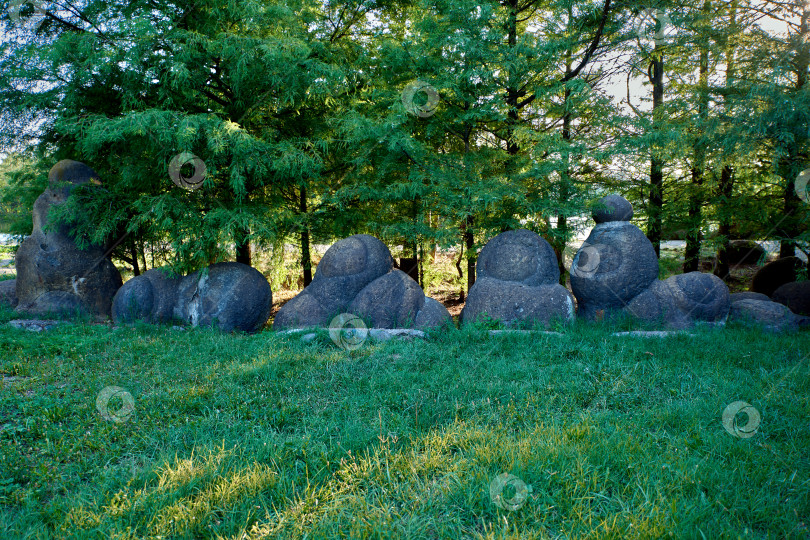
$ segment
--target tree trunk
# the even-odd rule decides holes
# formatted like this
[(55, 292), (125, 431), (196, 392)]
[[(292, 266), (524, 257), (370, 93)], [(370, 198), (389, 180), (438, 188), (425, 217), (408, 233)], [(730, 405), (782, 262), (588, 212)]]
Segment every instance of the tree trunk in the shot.
[(133, 275), (136, 276), (142, 275), (141, 274), (139, 266), (137, 245), (135, 239), (133, 239), (130, 248), (130, 252), (132, 261), (133, 269)]
[(239, 240), (236, 243), (236, 262), (251, 266), (251, 253), (250, 244), (248, 238), (249, 231), (241, 231)]
[[(700, 250), (702, 237), (701, 229), (702, 225), (702, 207), (704, 203), (702, 189), (705, 171), (705, 145), (698, 137), (694, 144), (693, 150), (694, 156), (694, 164), (691, 171), (691, 182), (688, 209), (688, 219), (689, 227), (686, 237), (686, 244), (684, 256), (683, 273), (699, 271)], [(700, 120), (699, 133), (703, 133), (703, 128), (708, 118), (708, 50), (709, 44), (707, 38), (703, 37), (700, 44), (699, 75), (699, 91), (698, 116)], [(711, 18), (711, 2), (706, 0), (703, 7), (704, 27), (703, 32), (705, 32)]]
[(714, 271), (714, 274), (724, 280), (728, 278), (730, 271), (730, 266), (728, 254), (729, 242), (729, 237), (731, 233), (731, 215), (728, 210), (729, 206), (729, 202), (733, 194), (733, 170), (728, 164), (722, 169), (719, 187), (721, 211), (719, 213), (719, 226), (718, 233), (721, 238), (721, 244), (717, 252), (717, 259)]
[[(802, 168), (793, 165), (804, 161), (799, 154), (799, 145), (794, 142), (791, 149), (789, 173), (784, 193), (783, 209), (784, 217), (782, 231), (783, 238), (780, 244), (780, 257), (794, 256), (796, 245), (795, 238), (801, 234), (801, 224), (797, 215), (801, 202), (795, 190), (794, 180)], [(795, 59), (795, 63), (797, 75), (796, 84), (796, 94), (800, 94), (806, 85), (808, 68), (810, 64), (810, 4), (805, 2), (801, 19), (797, 53)]]
[(700, 189), (703, 183), (703, 166), (696, 166), (692, 168), (691, 174), (692, 190), (689, 197), (688, 214), (689, 229), (686, 235), (686, 243), (684, 257), (683, 272), (686, 273), (700, 270), (699, 269), (700, 250), (702, 237), (701, 229), (702, 221), (702, 215), (701, 206), (703, 202)]
[[(304, 226), (300, 233), (301, 245), (301, 263), (303, 271), (303, 283), (304, 287), (308, 286), (312, 281), (312, 273), (310, 247), (310, 236), (306, 217), (304, 219)], [(299, 207), (299, 211), (302, 215), (307, 216), (307, 191), (305, 187), (301, 187), (300, 192)]]
[[(570, 157), (569, 146), (572, 139), (571, 130), (572, 117), (569, 106), (571, 92), (567, 84), (564, 91), (562, 138), (565, 144), (564, 157), (564, 168), (560, 175), (559, 197), (561, 204), (565, 203), (570, 195)], [(566, 215), (558, 212), (557, 221), (558, 239), (554, 241), (554, 248), (557, 258), (560, 275), (560, 284), (565, 285), (565, 280), (564, 251), (567, 243), (568, 227)], [(570, 49), (566, 53), (566, 68), (565, 73), (566, 79), (571, 73)], [(569, 21), (572, 15), (569, 7)]]
[[(730, 267), (728, 253), (730, 238), (732, 217), (730, 208), (733, 195), (734, 172), (731, 166), (726, 162), (727, 156), (723, 156), (724, 163), (718, 187), (719, 203), (718, 211), (719, 223), (718, 233), (722, 240), (717, 252), (714, 274), (724, 280), (728, 279), (730, 272)], [(725, 85), (728, 89), (734, 84), (735, 74), (735, 46), (733, 37), (737, 35), (736, 28), (736, 14), (739, 0), (732, 0), (729, 6), (730, 23), (729, 28), (731, 37), (728, 41), (726, 52), (726, 65), (727, 65)], [(725, 108), (728, 114), (730, 110), (730, 103), (726, 97)]]
[(419, 284), (424, 290), (424, 246), (421, 242), (419, 245), (419, 252), (420, 250), (418, 261), (419, 280)]
[(468, 291), (471, 289), (475, 282), (475, 270), (476, 264), (474, 246), (474, 236), (472, 230), (474, 220), (471, 216), (466, 218), (464, 229), (464, 240), (468, 252), (467, 255), (467, 277)]
[[(653, 147), (651, 156), (650, 175), (650, 188), (647, 212), (648, 216), (648, 229), (647, 236), (655, 250), (656, 256), (660, 256), (660, 246), (662, 230), (663, 210), (663, 163), (658, 154), (657, 150)], [(661, 121), (662, 110), (664, 95), (664, 75), (663, 46), (656, 42), (652, 63), (652, 75), (650, 79), (653, 86), (653, 130), (657, 129)]]
[(147, 266), (146, 255), (146, 245), (145, 241), (142, 241), (140, 247), (140, 252), (142, 264), (141, 267), (144, 273), (148, 270)]
[(796, 194), (793, 182), (788, 182), (784, 190), (783, 213), (784, 219), (780, 228), (783, 237), (780, 242), (780, 247), (779, 258), (795, 256), (796, 243), (794, 239), (801, 233), (797, 223), (796, 214), (798, 212), (800, 200)]

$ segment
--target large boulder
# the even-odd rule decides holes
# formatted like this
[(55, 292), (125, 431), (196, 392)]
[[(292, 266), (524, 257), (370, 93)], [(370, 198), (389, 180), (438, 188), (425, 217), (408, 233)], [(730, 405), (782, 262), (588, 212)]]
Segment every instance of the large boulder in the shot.
[(632, 299), (644, 291), (657, 279), (659, 271), (658, 261), (652, 244), (638, 227), (622, 220), (597, 224), (574, 257), (570, 272), (571, 289), (578, 302), (578, 313), (586, 319), (593, 320), (623, 309)]
[(426, 296), (424, 304), (417, 314), (414, 327), (421, 330), (442, 327), (452, 323), (452, 318), (446, 308), (441, 303), (434, 299)]
[(82, 250), (78, 249), (67, 226), (49, 227), (49, 211), (53, 206), (63, 204), (74, 187), (90, 182), (98, 183), (98, 176), (92, 169), (81, 163), (70, 160), (63, 160), (56, 164), (49, 173), (49, 188), (38, 197), (33, 206), (33, 233), (23, 241), (16, 254), (16, 293), (18, 300), (17, 310), (37, 314), (67, 312), (80, 312), (97, 316), (109, 316), (113, 297), (122, 283), (120, 274), (107, 256), (104, 246), (92, 245)]
[(223, 331), (233, 331), (256, 332), (268, 321), (272, 304), (272, 295), (269, 283), (257, 270), (240, 263), (227, 262), (211, 265), (204, 271), (196, 272), (182, 278), (171, 277), (158, 268), (130, 280), (120, 289), (113, 302), (113, 320), (118, 324), (140, 320), (153, 323), (183, 322), (196, 326), (206, 327), (213, 326)]
[(635, 318), (649, 325), (678, 329), (688, 327), (690, 322), (677, 306), (674, 298), (670, 293), (669, 288), (663, 281), (655, 280), (649, 287), (630, 301), (623, 311)]
[(728, 289), (723, 281), (711, 274), (693, 272), (674, 276), (662, 281), (657, 280), (647, 289), (628, 303), (625, 311), (636, 318), (651, 324), (658, 324), (675, 329), (685, 328), (697, 322), (714, 323), (723, 323), (727, 318), (731, 304)]
[(17, 304), (16, 287), (16, 283), (14, 279), (8, 280), (0, 281), (0, 304), (10, 307), (15, 307)]
[(534, 232), (524, 229), (503, 232), (490, 240), (481, 251), (477, 260), (476, 273), (477, 278), (491, 278), (503, 281), (519, 283), (530, 286), (558, 283), (560, 274), (555, 253), (550, 244)]
[(566, 323), (574, 319), (574, 301), (570, 292), (564, 287), (558, 284), (532, 286), (517, 282), (511, 282), (484, 277), (478, 278), (470, 291), (462, 313), (462, 321), (467, 324), (487, 317), (498, 320), (509, 326), (519, 324), (539, 324), (546, 326), (555, 321)]
[(391, 271), (394, 266), (392, 257), (387, 247), (378, 239), (370, 235), (360, 234), (338, 241), (327, 250), (317, 267), (314, 279), (305, 290), (319, 301), (326, 312), (335, 314), (345, 311), (355, 296), (367, 285), (379, 277)]
[(594, 211), (594, 218), (597, 223), (573, 259), (570, 271), (571, 288), (578, 301), (578, 314), (587, 320), (615, 319), (629, 315), (650, 324), (661, 325), (671, 328), (685, 328), (697, 322), (723, 323), (729, 314), (730, 296), (727, 286), (716, 276), (695, 272), (674, 276), (662, 281), (658, 280), (659, 266), (653, 245), (639, 229), (625, 220), (632, 218), (632, 206), (621, 196), (607, 196), (600, 201), (598, 207), (607, 207), (611, 212)]
[(348, 308), (349, 312), (369, 321), (373, 328), (410, 328), (414, 326), (418, 314), (425, 303), (425, 295), (421, 288), (412, 278), (400, 270), (393, 270), (375, 280), (362, 289), (352, 301)]
[(597, 224), (609, 222), (619, 222), (624, 221), (628, 222), (632, 219), (633, 213), (632, 205), (622, 196), (615, 194), (610, 194), (600, 199), (596, 204), (592, 214), (594, 220)]
[(726, 252), (728, 257), (729, 263), (733, 265), (748, 264), (758, 264), (760, 260), (764, 260), (766, 255), (765, 249), (756, 242), (749, 240), (731, 240)]
[(696, 272), (691, 272), (684, 274), (676, 275), (662, 281), (678, 310), (692, 321), (715, 323), (721, 323), (725, 321), (728, 315), (730, 307), (730, 295), (727, 285), (719, 278), (712, 274)]
[(728, 321), (742, 324), (759, 326), (768, 331), (777, 332), (794, 330), (798, 328), (800, 321), (790, 309), (779, 303), (767, 300), (744, 299), (732, 303)]
[(360, 234), (338, 241), (328, 249), (318, 266), (312, 283), (282, 307), (276, 315), (273, 324), (275, 330), (329, 325), (335, 316), (347, 312), (365, 319), (372, 327), (379, 328), (415, 327), (428, 328), (441, 325), (452, 319), (444, 306), (434, 300), (426, 298), (424, 292), (412, 278), (400, 270), (394, 270), (393, 258), (385, 244), (372, 236)]
[(113, 299), (112, 312), (113, 321), (117, 324), (130, 323), (138, 320), (155, 324), (160, 323), (181, 322), (179, 317), (175, 316), (175, 309), (181, 277), (171, 277), (165, 269), (152, 269), (139, 276), (133, 278), (126, 282), (118, 291)]
[(549, 243), (535, 233), (527, 230), (514, 230), (499, 234), (485, 245), (478, 258), (476, 282), (470, 290), (462, 315), (462, 321), (468, 323), (487, 317), (499, 320), (508, 325), (538, 323), (546, 326), (553, 321), (570, 322), (574, 316), (574, 304), (572, 295), (559, 284), (559, 271), (555, 254)]
[(758, 270), (753, 277), (750, 290), (764, 294), (770, 297), (776, 289), (787, 283), (793, 282), (797, 280), (800, 274), (805, 268), (805, 264), (797, 257), (784, 257), (767, 264)]
[(303, 291), (285, 303), (277, 313), (273, 322), (273, 330), (279, 330), (297, 328), (305, 328), (328, 325), (330, 320), (330, 315), (314, 295), (308, 294), (307, 287)]
[(788, 307), (793, 313), (805, 316), (810, 316), (810, 281), (798, 281), (785, 284), (776, 289), (772, 295), (773, 300)]

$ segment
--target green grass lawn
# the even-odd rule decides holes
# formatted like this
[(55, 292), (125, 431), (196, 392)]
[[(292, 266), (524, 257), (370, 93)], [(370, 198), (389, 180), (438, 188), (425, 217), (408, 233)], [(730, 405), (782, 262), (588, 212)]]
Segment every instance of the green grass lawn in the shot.
[[(778, 336), (737, 328), (696, 330), (695, 335), (652, 339), (612, 337), (607, 327), (575, 325), (561, 336), (534, 334), (492, 336), (480, 328), (445, 331), (423, 340), (370, 343), (351, 353), (337, 348), (323, 332), (311, 343), (266, 331), (256, 335), (229, 335), (205, 330), (70, 324), (37, 335), (0, 324), (0, 538), (653, 538), (807, 538), (810, 533), (810, 332)], [(725, 407), (743, 399), (761, 414), (761, 424), (750, 439), (731, 435), (720, 422)], [(98, 394), (109, 385), (127, 390), (134, 407), (128, 417), (105, 419), (96, 407)], [(490, 492), (492, 481), (506, 472), (521, 480), (501, 492), (514, 509), (496, 506)], [(122, 408), (124, 394), (111, 399), (110, 411)], [(16, 315), (1, 310), (1, 324)]]

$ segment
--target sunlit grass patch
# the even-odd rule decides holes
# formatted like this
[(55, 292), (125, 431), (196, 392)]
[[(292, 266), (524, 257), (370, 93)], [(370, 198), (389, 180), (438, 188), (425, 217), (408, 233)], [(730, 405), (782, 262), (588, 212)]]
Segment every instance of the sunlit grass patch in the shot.
[[(266, 332), (250, 336), (146, 326), (115, 328), (84, 323), (67, 325), (36, 335), (0, 325), (0, 370), (5, 381), (0, 391), (0, 537), (198, 538), (405, 537), (425, 538), (686, 537), (759, 536), (804, 537), (810, 500), (809, 435), (807, 431), (810, 336), (806, 333), (777, 336), (736, 328), (706, 329), (662, 339), (616, 338), (610, 325), (573, 325), (556, 334), (518, 333), (491, 335), (484, 326), (433, 333), (425, 340), (370, 342), (354, 352), (341, 350), (323, 332), (310, 342)], [(752, 438), (733, 437), (720, 422), (724, 407), (742, 399), (761, 413), (761, 422)], [(98, 392), (113, 385), (130, 393), (135, 410), (121, 422), (108, 421), (97, 409)], [(500, 492), (514, 506), (499, 506), (492, 498), (493, 481), (510, 474), (526, 485), (525, 494), (510, 483)]]

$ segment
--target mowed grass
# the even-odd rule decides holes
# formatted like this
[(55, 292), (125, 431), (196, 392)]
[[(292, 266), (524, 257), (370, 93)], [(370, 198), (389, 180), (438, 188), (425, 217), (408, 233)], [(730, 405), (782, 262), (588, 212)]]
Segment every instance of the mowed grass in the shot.
[[(116, 328), (79, 322), (36, 334), (0, 325), (0, 538), (655, 538), (807, 538), (810, 533), (810, 332), (776, 336), (739, 328), (707, 329), (664, 339), (613, 337), (605, 326), (574, 325), (561, 336), (542, 334), (491, 335), (482, 328), (444, 331), (423, 340), (370, 343), (351, 353), (337, 348), (322, 331), (312, 343), (266, 331), (252, 336), (144, 325)], [(740, 399), (752, 404), (762, 419), (752, 438), (733, 437), (720, 423), (724, 408)], [(490, 484), (502, 473), (511, 473), (532, 488), (517, 510), (500, 509), (490, 497)], [(100, 390), (120, 386), (132, 396), (135, 410), (122, 423), (104, 419), (95, 405)], [(123, 402), (119, 395), (109, 405), (116, 411)], [(0, 323), (16, 316), (3, 310)], [(517, 500), (510, 486), (502, 496)]]

